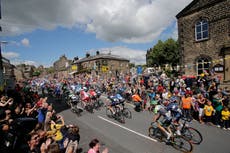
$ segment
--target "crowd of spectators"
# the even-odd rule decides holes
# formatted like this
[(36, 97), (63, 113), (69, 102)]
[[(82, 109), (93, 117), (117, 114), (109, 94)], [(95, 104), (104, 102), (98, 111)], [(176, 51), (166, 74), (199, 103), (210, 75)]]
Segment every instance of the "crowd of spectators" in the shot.
[[(65, 124), (64, 118), (60, 115), (57, 114), (53, 108), (53, 104), (49, 101), (47, 97), (43, 97), (36, 92), (30, 89), (28, 90), (27, 82), (22, 86), (18, 84), (15, 90), (8, 91), (7, 93), (2, 93), (0, 96), (0, 153), (10, 153), (14, 152), (21, 153), (74, 153), (79, 152), (78, 146), (80, 141), (79, 126), (72, 124)], [(99, 147), (99, 141), (96, 139), (89, 143), (89, 153), (98, 153)], [(107, 149), (102, 152), (107, 153), (109, 149)]]
[[(143, 101), (143, 110), (151, 110), (151, 102), (168, 100), (172, 97), (176, 97), (185, 117), (192, 117), (202, 124), (205, 123), (219, 127), (226, 130), (230, 130), (229, 125), (230, 112), (229, 111), (230, 106), (229, 99), (230, 92), (227, 87), (222, 88), (220, 85), (220, 81), (216, 74), (205, 74), (202, 76), (190, 78), (181, 76), (175, 77), (168, 77), (164, 72), (158, 75), (130, 75), (130, 74), (113, 77), (105, 77), (95, 76), (88, 74), (83, 74), (73, 77), (75, 78), (57, 79), (46, 79), (47, 81), (38, 78), (24, 81), (24, 83), (17, 84), (16, 89), (0, 95), (1, 99), (0, 104), (0, 152), (11, 152), (16, 148), (18, 153), (22, 152), (49, 153), (64, 152), (69, 153), (76, 152), (80, 140), (79, 127), (76, 125), (66, 125), (63, 117), (57, 114), (53, 108), (52, 103), (48, 102), (44, 90), (50, 91), (50, 87), (54, 89), (64, 83), (67, 87), (71, 88), (78, 85), (89, 87), (91, 85), (98, 85), (103, 92), (108, 93), (113, 90), (119, 91), (128, 101), (134, 93), (140, 95)], [(89, 149), (88, 153), (97, 153), (100, 147), (98, 139), (94, 139), (89, 144), (90, 149)], [(102, 153), (107, 153), (109, 149), (105, 149)], [(41, 91), (41, 95), (37, 94), (40, 89)]]

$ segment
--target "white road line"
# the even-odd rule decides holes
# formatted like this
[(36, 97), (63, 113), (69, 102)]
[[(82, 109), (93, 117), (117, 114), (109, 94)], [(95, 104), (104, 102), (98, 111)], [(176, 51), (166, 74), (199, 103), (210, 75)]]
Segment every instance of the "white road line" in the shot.
[(154, 139), (144, 135), (140, 133), (130, 129), (121, 125), (111, 121), (99, 115), (98, 114), (98, 118), (99, 118), (105, 121), (117, 126), (126, 130), (140, 136), (152, 141), (156, 142), (158, 141)]

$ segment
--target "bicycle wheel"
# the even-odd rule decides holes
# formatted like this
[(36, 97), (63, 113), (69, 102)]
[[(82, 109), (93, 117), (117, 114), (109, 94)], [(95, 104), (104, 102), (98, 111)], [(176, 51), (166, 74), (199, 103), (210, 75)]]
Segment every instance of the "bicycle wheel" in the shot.
[(86, 104), (81, 100), (80, 99), (80, 104), (83, 110), (84, 108), (85, 110), (85, 106)]
[(155, 131), (155, 127), (154, 129), (151, 125), (148, 130), (149, 136), (149, 137), (153, 138), (155, 135), (154, 136)]
[(161, 130), (156, 127), (150, 126), (148, 130), (149, 132), (149, 137), (154, 138), (155, 138), (160, 142), (164, 141), (163, 140), (163, 135), (161, 131), (159, 131)]
[(123, 114), (121, 113), (123, 112), (118, 111), (120, 112), (116, 112), (115, 117), (119, 122), (124, 124), (125, 122), (125, 118)]
[(176, 135), (178, 136), (174, 136), (172, 139), (172, 146), (176, 149), (184, 153), (188, 153), (192, 152), (193, 148), (192, 143), (182, 136)]
[(201, 134), (198, 130), (191, 127), (187, 127), (182, 130), (182, 135), (187, 139), (193, 144), (197, 144), (197, 145), (201, 143), (203, 140), (203, 138)]
[(86, 107), (88, 108), (86, 110), (91, 113), (94, 113), (94, 107), (92, 103), (88, 104)]
[(93, 104), (94, 109), (99, 110), (99, 106), (98, 101), (94, 101)]
[(77, 107), (77, 105), (75, 105), (71, 107), (71, 111), (75, 113), (76, 113), (77, 116), (81, 116), (81, 114), (82, 110)]
[(130, 110), (128, 108), (124, 108), (122, 111), (123, 114), (126, 118), (131, 119), (132, 118), (132, 114)]
[(107, 106), (106, 110), (106, 114), (109, 118), (113, 118), (113, 113)]

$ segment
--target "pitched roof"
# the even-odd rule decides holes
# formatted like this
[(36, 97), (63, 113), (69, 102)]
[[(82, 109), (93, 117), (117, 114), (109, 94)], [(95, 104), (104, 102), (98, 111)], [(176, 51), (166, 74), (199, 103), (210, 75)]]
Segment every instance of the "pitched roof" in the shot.
[(191, 3), (186, 6), (183, 10), (179, 12), (176, 16), (177, 19), (184, 16), (191, 14), (197, 11), (200, 11), (202, 9), (207, 8), (216, 4), (217, 3), (223, 2), (224, 1), (228, 1), (226, 0), (193, 0)]
[(80, 63), (88, 61), (90, 61), (98, 59), (108, 59), (115, 60), (124, 61), (128, 61), (129, 63), (129, 60), (125, 58), (115, 55), (107, 54), (98, 54), (100, 55), (96, 55), (83, 58), (78, 60), (73, 63), (77, 64), (75, 63)]

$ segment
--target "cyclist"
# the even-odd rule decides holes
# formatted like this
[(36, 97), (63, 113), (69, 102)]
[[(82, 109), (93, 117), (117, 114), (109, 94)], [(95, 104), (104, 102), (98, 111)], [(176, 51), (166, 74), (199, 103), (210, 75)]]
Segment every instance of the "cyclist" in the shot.
[(170, 111), (173, 118), (173, 123), (177, 125), (179, 124), (179, 121), (182, 116), (182, 111), (180, 107), (179, 106), (178, 101), (177, 103), (177, 98), (173, 96), (173, 97), (170, 98), (170, 103), (168, 103), (166, 107), (167, 111)]
[(108, 107), (112, 112), (114, 116), (116, 113), (116, 112), (113, 108), (117, 106), (121, 109), (120, 110), (122, 109), (119, 107), (120, 102), (121, 103), (119, 99), (120, 98), (115, 95), (111, 95), (107, 97), (109, 98), (111, 103), (107, 105), (109, 106)]
[(165, 106), (163, 106), (166, 105), (167, 101), (164, 101), (163, 104), (165, 104), (163, 105), (159, 105), (159, 104), (155, 106), (154, 111), (153, 123), (154, 122), (158, 123), (157, 124), (157, 126), (165, 135), (166, 133), (167, 139), (167, 143), (170, 138), (172, 134), (171, 129), (170, 131), (170, 127), (172, 120), (172, 118), (169, 110), (168, 112)]

